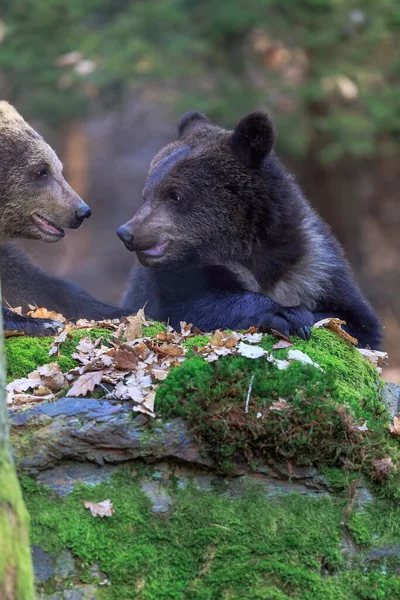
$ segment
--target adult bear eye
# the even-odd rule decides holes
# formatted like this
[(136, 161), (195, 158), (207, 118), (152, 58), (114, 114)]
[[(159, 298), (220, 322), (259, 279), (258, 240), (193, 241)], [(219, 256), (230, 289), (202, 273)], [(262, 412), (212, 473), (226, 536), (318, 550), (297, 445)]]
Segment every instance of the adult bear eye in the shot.
[(175, 204), (177, 204), (181, 202), (182, 198), (179, 194), (175, 192), (171, 192), (169, 196), (170, 200)]

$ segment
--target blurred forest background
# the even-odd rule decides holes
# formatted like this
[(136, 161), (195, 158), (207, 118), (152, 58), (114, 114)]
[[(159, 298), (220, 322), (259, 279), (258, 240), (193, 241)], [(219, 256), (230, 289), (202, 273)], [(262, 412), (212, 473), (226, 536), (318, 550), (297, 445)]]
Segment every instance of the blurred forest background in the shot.
[(141, 193), (150, 159), (159, 148), (176, 137), (176, 124), (181, 112), (197, 107), (222, 125), (230, 127), (247, 112), (259, 108), (267, 109), (275, 120), (278, 133), (277, 151), (297, 177), (311, 202), (318, 209), (340, 239), (362, 287), (385, 323), (385, 348), (390, 354), (389, 379), (400, 381), (400, 166), (400, 3), (396, 0), (331, 0), (183, 0), (0, 0), (0, 96), (12, 102), (53, 145), (64, 161), (68, 180), (93, 208), (93, 217), (78, 231), (69, 233), (66, 240), (52, 246), (32, 242), (25, 245), (45, 269), (79, 283), (102, 300), (117, 303), (134, 259), (115, 236), (115, 229), (133, 215), (141, 200)]

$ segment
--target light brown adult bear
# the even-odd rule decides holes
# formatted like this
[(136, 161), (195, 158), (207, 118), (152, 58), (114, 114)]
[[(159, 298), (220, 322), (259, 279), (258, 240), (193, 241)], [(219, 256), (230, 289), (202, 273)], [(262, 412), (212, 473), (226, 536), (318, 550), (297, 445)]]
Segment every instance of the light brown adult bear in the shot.
[[(101, 303), (73, 284), (51, 277), (32, 264), (24, 254), (6, 243), (15, 238), (37, 239), (50, 243), (56, 242), (65, 236), (64, 228), (77, 229), (91, 213), (90, 208), (69, 185), (62, 174), (62, 164), (53, 150), (10, 104), (1, 100), (0, 105), (0, 270), (4, 299), (12, 306), (31, 303), (57, 311), (72, 319), (81, 317), (97, 319), (118, 317), (127, 312)], [(4, 329), (22, 331), (30, 335), (54, 335), (57, 324), (53, 321), (22, 316), (3, 306)]]

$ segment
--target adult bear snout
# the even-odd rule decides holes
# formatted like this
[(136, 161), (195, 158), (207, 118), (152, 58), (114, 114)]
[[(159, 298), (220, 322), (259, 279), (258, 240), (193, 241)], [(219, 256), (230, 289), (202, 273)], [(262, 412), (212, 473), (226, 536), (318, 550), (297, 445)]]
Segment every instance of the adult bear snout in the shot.
[(127, 249), (132, 252), (134, 251), (134, 237), (126, 226), (127, 225), (123, 225), (118, 228), (116, 233), (121, 240), (124, 244)]

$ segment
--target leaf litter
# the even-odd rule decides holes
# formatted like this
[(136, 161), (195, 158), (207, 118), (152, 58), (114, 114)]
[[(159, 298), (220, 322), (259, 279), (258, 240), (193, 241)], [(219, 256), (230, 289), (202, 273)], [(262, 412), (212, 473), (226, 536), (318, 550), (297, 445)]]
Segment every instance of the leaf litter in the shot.
[[(151, 320), (147, 320), (143, 308), (136, 314), (125, 318), (98, 322), (81, 319), (74, 323), (67, 322), (64, 316), (33, 307), (36, 316), (42, 315), (62, 322), (64, 327), (55, 338), (49, 352), (49, 357), (60, 356), (63, 343), (72, 337), (72, 332), (78, 330), (107, 329), (112, 332), (110, 337), (93, 340), (89, 335), (82, 337), (71, 356), (78, 364), (64, 374), (56, 361), (38, 368), (27, 376), (7, 384), (7, 400), (10, 408), (52, 401), (62, 396), (73, 397), (84, 397), (101, 387), (105, 398), (132, 403), (132, 410), (154, 417), (157, 386), (166, 378), (171, 367), (178, 366), (185, 360), (188, 351), (184, 345), (185, 341), (203, 333), (189, 324), (181, 321), (179, 333), (168, 326), (166, 330), (151, 337), (143, 336), (143, 327), (154, 324)], [(210, 334), (208, 343), (200, 347), (192, 346), (192, 351), (211, 363), (223, 356), (238, 355), (251, 359), (264, 358), (280, 370), (286, 370), (294, 360), (321, 369), (306, 353), (292, 349), (291, 339), (274, 330), (278, 342), (272, 346), (274, 350), (289, 348), (287, 360), (278, 359), (270, 352), (258, 345), (262, 340), (262, 333), (252, 326), (245, 333), (217, 330)], [(338, 319), (326, 319), (315, 325), (329, 327), (346, 340), (348, 334), (342, 330)], [(385, 358), (387, 354), (368, 351), (364, 356), (376, 366)], [(278, 404), (272, 410), (284, 409), (284, 404)]]

